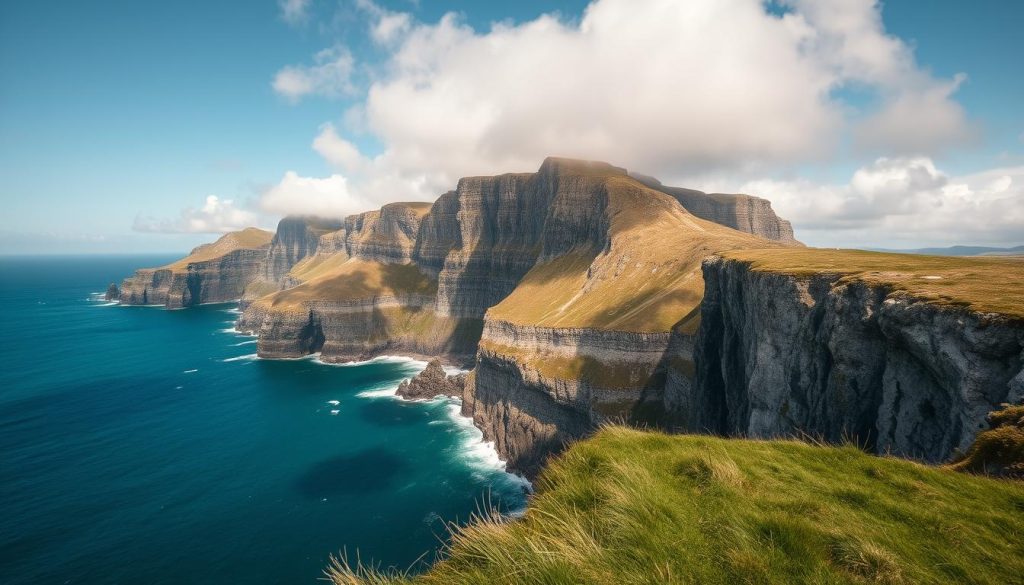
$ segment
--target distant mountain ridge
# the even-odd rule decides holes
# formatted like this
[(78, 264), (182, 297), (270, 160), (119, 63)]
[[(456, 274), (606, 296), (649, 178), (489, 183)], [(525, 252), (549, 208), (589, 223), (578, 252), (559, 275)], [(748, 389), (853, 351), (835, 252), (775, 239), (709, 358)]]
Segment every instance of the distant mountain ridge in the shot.
[(871, 251), (912, 254), (927, 255), (964, 256), (984, 256), (1019, 255), (1024, 254), (1024, 245), (1009, 247), (998, 247), (956, 245), (947, 247), (936, 247), (913, 249), (901, 249), (865, 248)]

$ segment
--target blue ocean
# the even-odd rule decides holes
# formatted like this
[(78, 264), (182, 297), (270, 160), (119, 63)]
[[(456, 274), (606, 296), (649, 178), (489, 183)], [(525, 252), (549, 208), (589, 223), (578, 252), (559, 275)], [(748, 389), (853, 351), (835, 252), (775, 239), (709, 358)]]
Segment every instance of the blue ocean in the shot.
[(394, 387), (426, 366), (421, 362), (387, 358), (354, 365), (327, 365), (312, 359), (277, 361), (255, 359), (255, 340), (232, 330), (238, 311), (232, 303), (181, 310), (119, 306), (101, 301), (100, 293), (139, 267), (165, 264), (173, 257), (0, 257), (0, 584), (45, 583), (316, 583), (331, 554), (342, 553), (384, 566), (422, 568), (446, 541), (446, 522), (463, 522), (486, 501), (509, 513), (525, 506), (524, 482), (509, 474), (451, 401), (405, 402), (392, 397)]

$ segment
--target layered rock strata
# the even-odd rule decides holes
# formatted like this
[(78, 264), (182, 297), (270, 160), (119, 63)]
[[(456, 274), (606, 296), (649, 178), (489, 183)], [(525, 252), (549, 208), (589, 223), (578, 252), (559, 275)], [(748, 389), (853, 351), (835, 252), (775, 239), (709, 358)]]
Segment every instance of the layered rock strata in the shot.
[(640, 175), (635, 175), (642, 183), (676, 198), (685, 209), (698, 217), (758, 236), (790, 244), (798, 244), (790, 222), (777, 216), (768, 200), (750, 195), (740, 194), (706, 193), (697, 190), (666, 186), (656, 179)]
[[(705, 294), (696, 352), (696, 379), (682, 409), (686, 429), (756, 437), (808, 435), (831, 441), (851, 440), (874, 451), (940, 462), (968, 448), (978, 431), (986, 427), (986, 415), (1004, 402), (1019, 403), (1024, 397), (1024, 319), (968, 310), (957, 304), (925, 301), (884, 282), (885, 272), (870, 273), (883, 281), (867, 281), (843, 275), (841, 263), (832, 271), (796, 275), (776, 270), (754, 270), (746, 260), (715, 258), (704, 263)], [(912, 282), (930, 283), (957, 276), (953, 271), (947, 276), (924, 274)]]
[(188, 257), (163, 267), (139, 270), (132, 276), (124, 280), (120, 288), (119, 302), (129, 305), (163, 305), (170, 309), (181, 308), (204, 303), (221, 302), (239, 299), (248, 284), (258, 277), (263, 267), (272, 236), (269, 232), (252, 228), (227, 234), (214, 243), (196, 247)]

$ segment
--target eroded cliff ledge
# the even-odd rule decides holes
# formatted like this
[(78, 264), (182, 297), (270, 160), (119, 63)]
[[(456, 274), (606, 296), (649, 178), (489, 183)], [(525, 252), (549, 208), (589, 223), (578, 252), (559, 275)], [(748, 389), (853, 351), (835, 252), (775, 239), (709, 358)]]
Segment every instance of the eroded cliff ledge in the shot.
[(735, 251), (704, 262), (705, 295), (696, 352), (697, 377), (681, 408), (687, 429), (759, 437), (806, 434), (832, 441), (853, 440), (871, 450), (940, 462), (967, 448), (979, 430), (986, 428), (986, 415), (1004, 402), (1019, 403), (1024, 397), (1024, 263), (1012, 260), (918, 257), (850, 251), (815, 250)]
[[(1020, 328), (1024, 263), (931, 265), (927, 257), (887, 255), (885, 264), (864, 264), (860, 253), (804, 249), (766, 201), (745, 195), (719, 195), (669, 187), (610, 165), (551, 158), (537, 172), (465, 178), (433, 203), (395, 203), (341, 220), (285, 218), (271, 242), (267, 234), (250, 247), (216, 243), (171, 266), (143, 271), (123, 283), (122, 301), (178, 306), (244, 296), (238, 328), (258, 334), (258, 353), (264, 357), (297, 357), (318, 352), (324, 361), (360, 360), (387, 353), (438, 357), (473, 369), (462, 387), (463, 409), (514, 469), (533, 475), (549, 455), (607, 420), (740, 435), (816, 435), (831, 440), (854, 437), (871, 448), (937, 461), (964, 447), (998, 401), (1022, 399)], [(958, 283), (997, 287), (966, 292)]]
[(134, 275), (124, 280), (120, 288), (119, 302), (129, 305), (163, 305), (169, 308), (180, 308), (204, 303), (230, 301), (240, 298), (247, 285), (257, 277), (263, 268), (273, 234), (256, 228), (247, 229), (226, 234), (215, 242), (197, 247), (187, 257), (163, 267), (137, 270)]

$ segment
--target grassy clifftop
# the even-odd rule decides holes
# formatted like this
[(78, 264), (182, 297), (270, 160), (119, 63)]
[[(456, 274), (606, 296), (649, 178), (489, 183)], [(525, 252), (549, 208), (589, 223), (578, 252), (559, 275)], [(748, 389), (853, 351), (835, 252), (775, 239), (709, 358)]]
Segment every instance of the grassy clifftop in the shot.
[(481, 521), (459, 531), (444, 559), (418, 578), (376, 574), (357, 576), (343, 569), (332, 573), (335, 583), (691, 583), (714, 584), (753, 583), (1024, 583), (1024, 483), (967, 475), (892, 458), (869, 456), (852, 447), (820, 447), (793, 441), (753, 441), (670, 435), (608, 427), (590, 439), (578, 443), (546, 468), (526, 515), (518, 521)]
[(535, 266), (508, 297), (490, 309), (489, 317), (514, 323), (545, 327), (575, 327), (644, 332), (667, 332), (677, 323), (696, 310), (703, 296), (702, 259), (712, 253), (737, 248), (778, 248), (780, 244), (701, 219), (689, 213), (670, 197), (647, 187), (630, 177), (599, 167), (591, 173), (603, 179), (608, 201), (606, 212), (609, 221), (608, 250), (567, 254)]
[(1024, 319), (1024, 261), (1012, 258), (931, 256), (847, 250), (804, 248), (787, 248), (774, 250), (733, 250), (719, 254), (726, 258), (750, 263), (753, 270), (804, 276), (825, 273), (840, 274), (846, 279), (887, 286), (920, 299), (943, 305), (963, 307), (981, 313), (999, 313), (1018, 319)]
[(261, 298), (256, 302), (283, 309), (305, 310), (305, 303), (319, 301), (350, 301), (405, 294), (436, 294), (437, 282), (422, 272), (414, 264), (392, 264), (356, 259), (338, 258), (344, 260), (337, 264), (327, 263), (306, 275), (309, 279), (298, 286)]
[(214, 242), (197, 247), (187, 256), (163, 267), (174, 272), (186, 272), (188, 264), (213, 260), (235, 251), (245, 249), (257, 249), (269, 246), (274, 234), (265, 230), (250, 227), (236, 232), (229, 232)]

